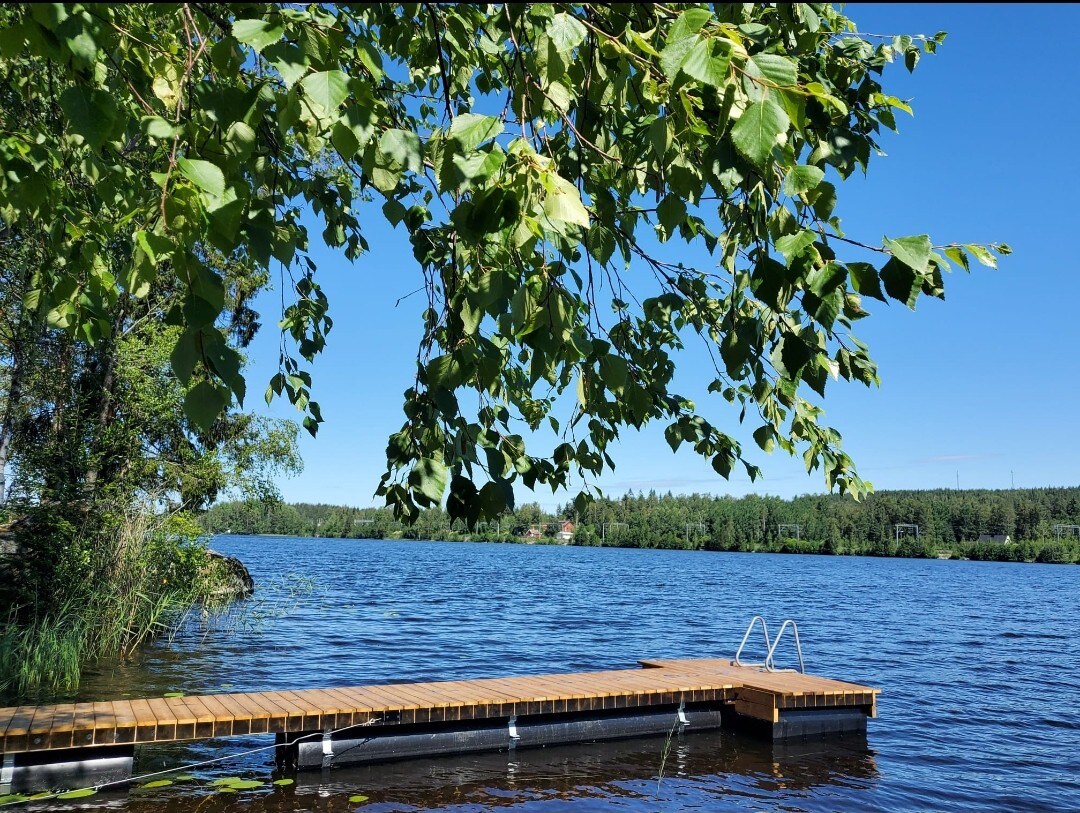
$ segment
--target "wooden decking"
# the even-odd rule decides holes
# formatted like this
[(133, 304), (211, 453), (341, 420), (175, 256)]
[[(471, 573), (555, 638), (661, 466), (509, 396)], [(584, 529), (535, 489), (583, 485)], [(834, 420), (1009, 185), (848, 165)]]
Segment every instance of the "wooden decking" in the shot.
[(0, 754), (119, 744), (157, 743), (263, 733), (316, 732), (370, 724), (440, 723), (533, 715), (557, 714), (689, 703), (732, 702), (737, 713), (775, 724), (784, 709), (858, 708), (875, 717), (877, 689), (793, 672), (767, 673), (718, 659), (641, 661), (642, 669), (459, 681), (378, 685), (343, 688), (202, 695), (0, 709)]

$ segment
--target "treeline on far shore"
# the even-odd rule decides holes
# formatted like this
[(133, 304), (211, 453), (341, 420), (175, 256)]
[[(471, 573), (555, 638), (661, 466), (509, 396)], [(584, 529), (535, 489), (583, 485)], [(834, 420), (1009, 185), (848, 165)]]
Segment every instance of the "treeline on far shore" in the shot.
[(836, 495), (811, 495), (788, 499), (753, 495), (742, 497), (629, 493), (621, 498), (598, 500), (579, 516), (569, 505), (553, 514), (543, 512), (536, 503), (523, 504), (497, 522), (483, 523), (471, 532), (439, 510), (424, 511), (414, 526), (403, 526), (385, 509), (298, 503), (228, 502), (214, 505), (200, 520), (209, 533), (265, 534), (373, 539), (394, 538), (553, 543), (566, 520), (573, 523), (572, 545), (882, 556), (1074, 563), (1080, 561), (1080, 486), (1012, 490), (878, 491), (859, 502)]

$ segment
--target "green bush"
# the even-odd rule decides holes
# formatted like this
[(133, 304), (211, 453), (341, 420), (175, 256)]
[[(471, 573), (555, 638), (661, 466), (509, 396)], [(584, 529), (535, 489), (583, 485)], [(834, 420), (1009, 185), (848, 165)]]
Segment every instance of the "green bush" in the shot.
[[(72, 528), (61, 529), (71, 544), (52, 574), (53, 589), (43, 593), (25, 592), (0, 624), (0, 695), (12, 702), (50, 692), (75, 690), (81, 671), (89, 663), (106, 656), (128, 657), (142, 642), (178, 624), (193, 604), (220, 601), (220, 589), (227, 575), (223, 565), (209, 556), (201, 529), (185, 514), (158, 515), (146, 510), (116, 517), (112, 548), (104, 551), (80, 538)], [(46, 540), (61, 538), (55, 523), (46, 529)]]

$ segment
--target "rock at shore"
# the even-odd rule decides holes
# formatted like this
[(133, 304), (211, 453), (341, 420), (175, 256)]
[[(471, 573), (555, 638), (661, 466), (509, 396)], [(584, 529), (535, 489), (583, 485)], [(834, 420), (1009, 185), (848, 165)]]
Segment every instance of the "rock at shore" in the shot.
[(207, 552), (212, 561), (218, 564), (226, 575), (224, 583), (214, 591), (214, 597), (223, 599), (240, 598), (247, 598), (253, 594), (255, 587), (253, 578), (247, 568), (239, 559), (208, 549)]

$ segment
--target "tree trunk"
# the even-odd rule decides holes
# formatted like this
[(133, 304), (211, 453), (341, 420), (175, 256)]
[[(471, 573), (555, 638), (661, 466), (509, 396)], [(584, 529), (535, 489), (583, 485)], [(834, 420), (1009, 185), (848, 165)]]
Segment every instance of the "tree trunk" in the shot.
[(7, 490), (6, 469), (10, 456), (15, 423), (15, 416), (22, 397), (22, 388), (23, 366), (17, 356), (12, 368), (9, 388), (2, 419), (0, 419), (0, 505), (5, 504), (7, 497)]
[(13, 335), (10, 350), (12, 362), (7, 395), (2, 418), (0, 418), (0, 506), (6, 502), (8, 495), (6, 468), (11, 456), (17, 417), (23, 402), (24, 379), (26, 372), (28, 360), (36, 356), (35, 350), (40, 337), (37, 329), (41, 322), (41, 308), (28, 314), (24, 309)]
[(115, 342), (110, 342), (104, 352), (105, 357), (97, 395), (99, 399), (92, 442), (97, 448), (97, 454), (92, 455), (85, 479), (85, 488), (88, 496), (93, 497), (104, 463), (103, 455), (109, 454), (108, 450), (102, 449), (98, 442), (111, 420), (113, 412), (113, 388), (115, 383), (116, 349)]
[(114, 450), (104, 447), (101, 441), (114, 416), (114, 388), (116, 384), (116, 368), (119, 349), (118, 343), (125, 317), (125, 308), (122, 303), (118, 308), (114, 321), (114, 334), (103, 344), (100, 365), (100, 373), (94, 386), (94, 394), (97, 401), (97, 410), (93, 417), (94, 425), (90, 438), (91, 447), (90, 463), (84, 480), (87, 497), (93, 498), (99, 481), (104, 473), (108, 481), (110, 468), (115, 468), (115, 462), (110, 459)]

